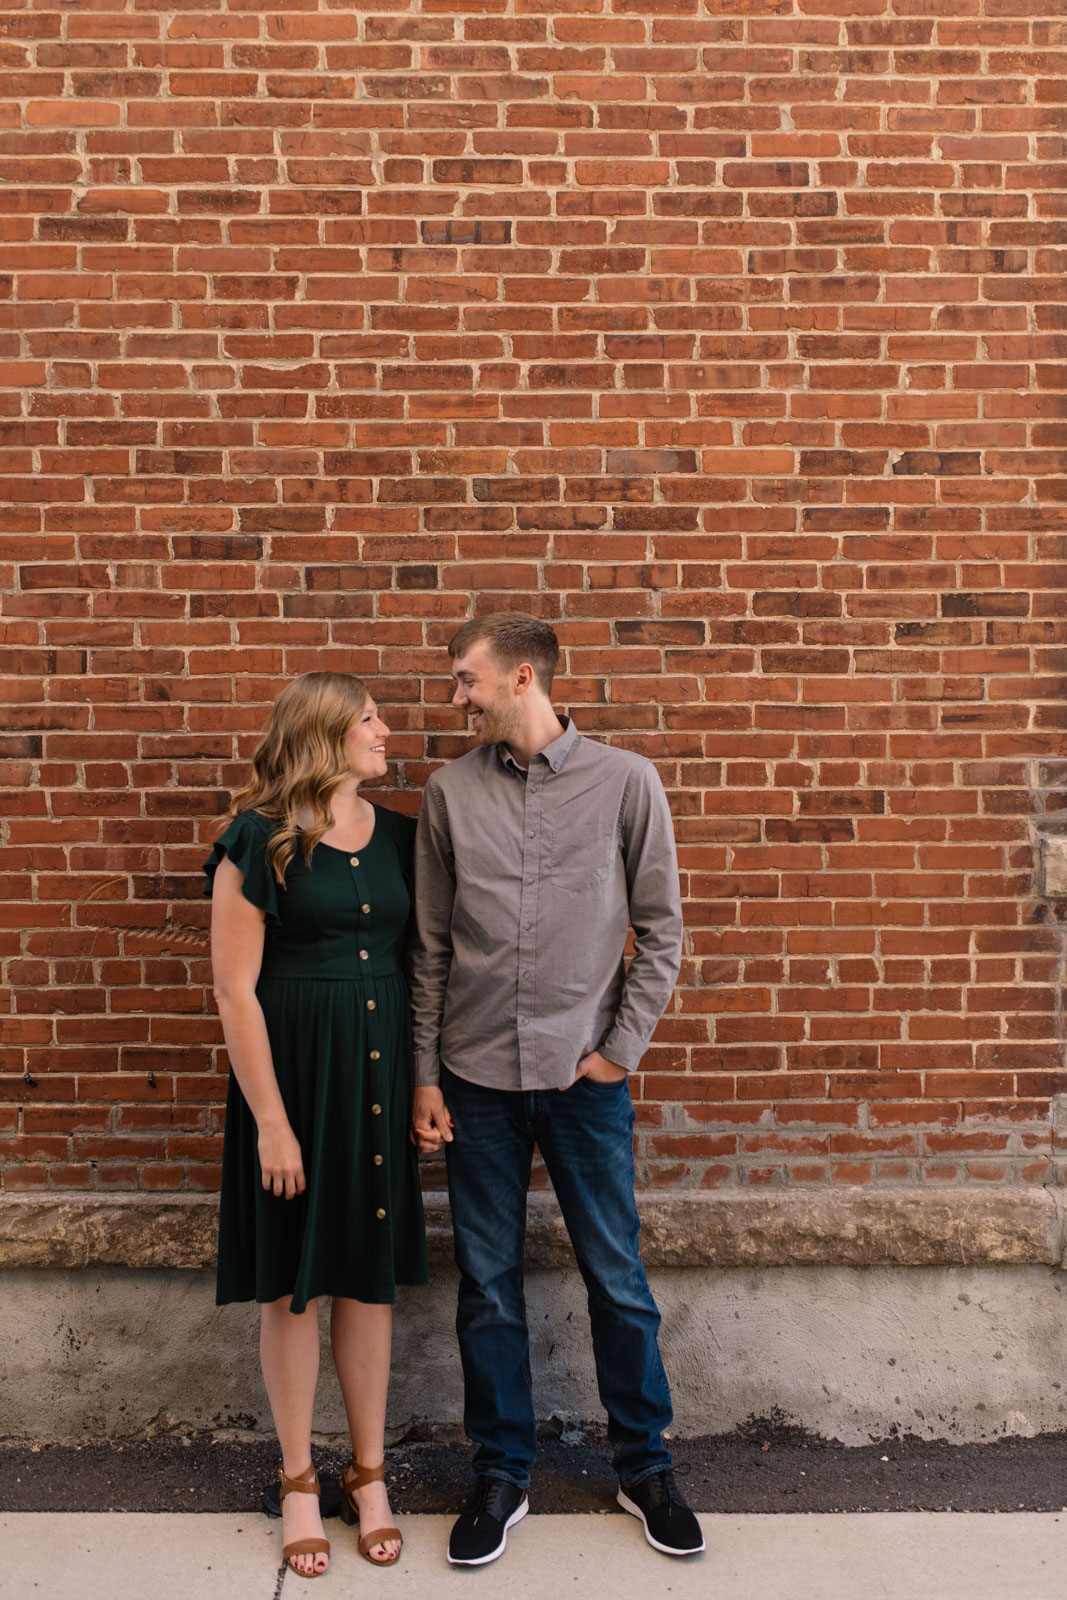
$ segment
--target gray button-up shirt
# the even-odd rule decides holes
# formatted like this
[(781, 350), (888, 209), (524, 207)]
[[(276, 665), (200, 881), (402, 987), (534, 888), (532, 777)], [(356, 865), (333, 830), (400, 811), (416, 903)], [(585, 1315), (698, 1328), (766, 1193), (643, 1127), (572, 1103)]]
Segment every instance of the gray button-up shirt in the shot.
[[(673, 989), (680, 965), (682, 923), (674, 838), (669, 808), (655, 767), (641, 756), (583, 738), (567, 718), (560, 736), (522, 770), (503, 744), (476, 748), (432, 775), (425, 790), (416, 843), (417, 938), (412, 962), (416, 1083), (437, 1084), (441, 1064), (460, 1077), (488, 1087), (523, 1091), (562, 1088), (573, 1081), (578, 1060), (595, 1049), (630, 1071), (638, 1066)], [(622, 958), (630, 925), (637, 943), (627, 972)]]

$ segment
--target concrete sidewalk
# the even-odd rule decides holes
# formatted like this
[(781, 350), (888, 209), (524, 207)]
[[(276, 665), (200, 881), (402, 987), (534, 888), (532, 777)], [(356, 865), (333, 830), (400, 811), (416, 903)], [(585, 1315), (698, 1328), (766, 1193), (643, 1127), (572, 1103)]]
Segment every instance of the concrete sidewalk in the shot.
[(688, 1560), (667, 1559), (648, 1548), (636, 1520), (608, 1515), (530, 1516), (512, 1532), (503, 1559), (481, 1570), (449, 1569), (443, 1553), (452, 1517), (421, 1515), (403, 1517), (406, 1541), (400, 1564), (388, 1574), (372, 1574), (357, 1553), (354, 1532), (331, 1520), (327, 1526), (334, 1548), (331, 1573), (309, 1592), (308, 1582), (280, 1569), (281, 1527), (260, 1514), (23, 1514), (0, 1515), (0, 1596), (7, 1600), (113, 1600), (117, 1594), (160, 1600), (295, 1600), (310, 1593), (322, 1600), (381, 1584), (380, 1600), (456, 1600), (474, 1595), (489, 1600), (557, 1600), (578, 1595), (623, 1600), (647, 1600), (668, 1594), (678, 1600), (858, 1600), (1062, 1600), (1067, 1559), (1067, 1513), (971, 1514), (702, 1515), (708, 1552)]

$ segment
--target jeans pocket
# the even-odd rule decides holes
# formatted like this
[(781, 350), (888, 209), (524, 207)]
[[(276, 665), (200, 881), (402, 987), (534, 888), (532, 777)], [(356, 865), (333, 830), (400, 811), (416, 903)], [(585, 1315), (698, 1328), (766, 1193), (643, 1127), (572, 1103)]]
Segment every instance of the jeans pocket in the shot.
[(609, 1092), (616, 1091), (629, 1084), (629, 1072), (619, 1078), (611, 1080), (601, 1080), (592, 1078), (588, 1075), (584, 1075), (577, 1081), (585, 1084), (597, 1092)]

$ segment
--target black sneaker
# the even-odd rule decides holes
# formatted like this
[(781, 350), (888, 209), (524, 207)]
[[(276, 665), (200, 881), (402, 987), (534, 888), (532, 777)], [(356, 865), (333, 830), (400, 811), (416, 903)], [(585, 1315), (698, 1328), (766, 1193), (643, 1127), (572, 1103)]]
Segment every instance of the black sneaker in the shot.
[(622, 1508), (642, 1520), (647, 1542), (661, 1552), (673, 1555), (691, 1555), (705, 1550), (705, 1543), (698, 1521), (683, 1499), (676, 1485), (672, 1471), (664, 1470), (646, 1478), (635, 1485), (620, 1485), (617, 1499)]
[(483, 1476), (478, 1478), (475, 1493), (452, 1529), (447, 1553), (449, 1564), (471, 1566), (485, 1564), (495, 1559), (505, 1550), (508, 1529), (523, 1519), (529, 1510), (529, 1502), (524, 1490), (505, 1480)]

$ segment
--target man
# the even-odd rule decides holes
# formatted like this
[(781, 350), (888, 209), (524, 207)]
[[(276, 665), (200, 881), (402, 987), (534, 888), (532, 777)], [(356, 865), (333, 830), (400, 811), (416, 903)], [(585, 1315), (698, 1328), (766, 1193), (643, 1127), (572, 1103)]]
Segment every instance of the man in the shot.
[[(453, 703), (468, 712), (478, 747), (432, 776), (426, 789), (416, 844), (417, 943), (413, 990), (416, 1076), (414, 1134), (422, 1152), (445, 1147), (460, 1287), (457, 1326), (465, 1384), (465, 1428), (475, 1445), (476, 1493), (450, 1533), (449, 1562), (481, 1566), (503, 1552), (508, 1529), (526, 1515), (529, 1470), (537, 1449), (522, 1274), (526, 1197), (535, 1143), (551, 1178), (587, 1289), (600, 1399), (607, 1411), (621, 1506), (642, 1519), (649, 1542), (667, 1554), (690, 1554), (705, 1548), (698, 1523), (678, 1493), (662, 1435), (673, 1413), (657, 1340), (659, 1316), (638, 1254), (629, 1073), (638, 1067), (678, 975), (683, 927), (670, 811), (655, 770), (645, 758), (587, 740), (551, 707), (550, 690), (560, 650), (552, 627), (532, 617), (508, 614), (469, 621), (451, 640)], [(622, 957), (630, 924), (637, 944), (627, 972)]]

